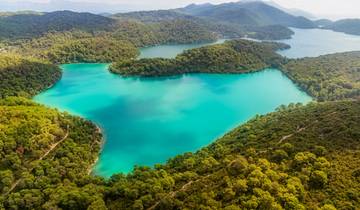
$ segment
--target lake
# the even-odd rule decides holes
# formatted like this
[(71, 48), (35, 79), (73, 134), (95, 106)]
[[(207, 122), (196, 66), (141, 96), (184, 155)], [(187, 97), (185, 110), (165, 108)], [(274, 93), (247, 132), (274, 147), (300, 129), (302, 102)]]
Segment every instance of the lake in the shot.
[(274, 69), (267, 69), (257, 73), (237, 75), (205, 74), (192, 74), (166, 78), (143, 79), (135, 78), (125, 78), (109, 73), (107, 64), (71, 64), (63, 66), (63, 77), (53, 88), (35, 97), (35, 101), (75, 114), (82, 116), (97, 123), (103, 130), (106, 140), (99, 160), (94, 170), (95, 174), (108, 177), (117, 172), (128, 172), (136, 165), (146, 165), (151, 166), (157, 163), (163, 163), (169, 158), (188, 151), (195, 151), (210, 143), (233, 128), (258, 114), (264, 114), (272, 111), (281, 104), (288, 104), (292, 102), (308, 102), (312, 99), (306, 94), (298, 89), (291, 81), (278, 70)]
[[(170, 77), (140, 79), (136, 78), (125, 78), (112, 74), (108, 70), (108, 64), (69, 64), (62, 65), (63, 77), (57, 84), (50, 89), (36, 96), (35, 101), (84, 117), (97, 123), (102, 129), (106, 140), (98, 162), (93, 171), (97, 175), (108, 177), (115, 173), (131, 171), (134, 165), (144, 165), (151, 166), (157, 163), (163, 163), (169, 158), (182, 153), (197, 150), (207, 145), (233, 128), (245, 122), (257, 114), (264, 114), (275, 110), (279, 105), (299, 102), (306, 103), (312, 100), (307, 94), (301, 91), (285, 76), (278, 69), (267, 69), (263, 71), (249, 74), (234, 75), (214, 74), (192, 74)], [(314, 56), (329, 53), (360, 49), (360, 41), (358, 37), (335, 32), (315, 29), (293, 29), (295, 33), (293, 39), (284, 41), (293, 47), (289, 50), (280, 53), (289, 57), (297, 57)], [(141, 57), (174, 57), (183, 50), (202, 46), (206, 44), (197, 44), (193, 45), (167, 45), (141, 49)]]
[(173, 44), (161, 45), (153, 47), (146, 47), (141, 49), (139, 58), (159, 58), (157, 57), (166, 58), (174, 58), (179, 54), (186, 50), (197, 48), (213, 44), (220, 44), (226, 41), (228, 39), (219, 39), (218, 41), (210, 43), (205, 43), (185, 44)]
[(290, 45), (291, 47), (289, 50), (279, 51), (279, 54), (291, 58), (312, 57), (339, 52), (354, 51), (360, 51), (360, 36), (350, 35), (344, 33), (331, 31), (332, 30), (312, 29), (301, 29), (291, 28), (295, 33), (291, 39), (279, 41)]

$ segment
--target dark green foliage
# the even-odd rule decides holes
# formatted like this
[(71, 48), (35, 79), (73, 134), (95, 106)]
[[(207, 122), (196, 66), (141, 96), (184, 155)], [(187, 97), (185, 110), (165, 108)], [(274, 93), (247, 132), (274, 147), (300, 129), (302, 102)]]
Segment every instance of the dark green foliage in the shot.
[(336, 21), (332, 23), (324, 26), (324, 28), (333, 30), (335, 31), (347, 33), (347, 34), (360, 35), (360, 19), (344, 19), (342, 20)]
[[(28, 100), (17, 98), (8, 98), (0, 101), (0, 154), (1, 158), (0, 165), (0, 196), (6, 196), (6, 200), (0, 199), (5, 209), (39, 209), (43, 205), (44, 209), (50, 209), (56, 206), (66, 209), (85, 209), (91, 204), (97, 206), (101, 205), (102, 194), (100, 188), (90, 183), (91, 178), (95, 183), (96, 179), (88, 177), (89, 168), (96, 159), (100, 148), (101, 135), (95, 125), (88, 121), (52, 110), (36, 104)], [(11, 190), (12, 185), (16, 186)]]
[[(163, 26), (171, 23), (172, 25), (184, 22), (188, 25), (191, 23), (193, 27), (189, 27), (190, 33), (194, 26), (199, 29), (199, 37), (201, 31), (205, 31), (208, 33), (216, 33), (216, 35), (229, 38), (238, 38), (246, 35), (253, 38), (264, 40), (266, 39), (271, 40), (285, 39), (290, 38), (293, 33), (292, 31), (284, 26), (278, 25), (268, 25), (264, 26), (252, 25), (242, 25), (229, 21), (221, 21), (207, 17), (198, 17), (186, 14), (181, 10), (169, 10), (147, 11), (124, 13), (115, 14), (113, 17), (118, 19), (122, 22), (138, 22), (137, 24), (144, 23), (144, 26), (137, 26), (145, 29), (152, 25), (155, 26)], [(172, 27), (175, 35), (184, 33), (184, 31), (179, 30), (176, 28)], [(197, 34), (196, 31), (191, 33)], [(144, 36), (143, 34), (139, 34), (140, 36)], [(177, 41), (177, 43), (183, 43), (178, 41)], [(201, 41), (207, 41), (205, 39)]]
[(136, 76), (156, 76), (173, 75), (185, 73), (196, 73), (200, 72), (215, 73), (242, 73), (260, 70), (264, 68), (280, 64), (284, 60), (273, 51), (288, 47), (288, 45), (268, 42), (262, 43), (244, 40), (234, 40), (232, 41), (228, 41), (223, 44), (214, 45), (185, 51), (174, 59), (164, 59), (160, 58), (152, 59), (145, 59), (126, 61), (122, 61), (115, 63), (111, 66), (111, 72), (118, 73), (127, 76), (135, 75)]
[(74, 63), (85, 62), (83, 63), (95, 62), (108, 63), (117, 60), (135, 59), (139, 53), (135, 46), (128, 41), (114, 39), (111, 37), (101, 34), (94, 36), (88, 33), (80, 31), (69, 31), (71, 32), (55, 33), (49, 33), (42, 37), (30, 40), (31, 41), (21, 42), (20, 45), (13, 51), (29, 56), (33, 56), (47, 60), (53, 63), (58, 63), (62, 64), (67, 63)]
[(179, 44), (184, 43), (208, 42), (215, 41), (218, 37), (218, 35), (202, 25), (202, 24), (189, 20), (185, 19), (176, 19), (167, 21), (163, 21), (154, 23), (144, 23), (139, 21), (135, 21), (130, 19), (118, 22), (118, 28), (113, 33), (109, 34), (116, 39), (128, 40), (140, 47), (168, 43), (175, 43)]
[(79, 13), (68, 11), (59, 11), (55, 12), (34, 14), (19, 14), (8, 16), (0, 16), (0, 39), (8, 39), (31, 38), (41, 36), (49, 32), (54, 31), (60, 32), (72, 30), (76, 29), (91, 32), (103, 30), (107, 30), (112, 27), (115, 21), (110, 18), (105, 17), (88, 13)]
[(55, 82), (59, 80), (61, 76), (61, 72), (60, 68), (54, 65), (38, 60), (30, 58), (24, 58), (17, 55), (11, 54), (2, 54), (0, 57), (0, 99), (9, 96), (27, 96), (25, 97), (33, 96), (43, 90), (52, 86)]
[[(360, 112), (360, 102), (352, 101), (342, 102), (312, 103), (306, 106), (294, 105), (280, 109), (274, 113), (252, 119), (247, 123), (235, 129), (214, 143), (193, 154), (189, 153), (177, 156), (164, 165), (157, 165), (156, 169), (142, 168), (135, 168), (133, 173), (127, 176), (115, 175), (110, 179), (110, 186), (106, 194), (107, 204), (110, 209), (130, 209), (134, 208), (145, 209), (202, 209), (236, 209), (234, 205), (241, 209), (333, 209), (356, 209), (360, 204), (359, 196), (360, 183), (352, 176), (352, 171), (357, 170), (360, 163), (360, 121), (358, 113)], [(281, 150), (288, 150), (287, 156), (282, 156), (281, 160), (273, 161), (274, 154)], [(324, 154), (315, 155), (320, 146), (328, 151)]]
[(126, 41), (119, 41), (109, 38), (106, 37), (102, 38), (89, 38), (85, 39), (71, 40), (64, 44), (58, 44), (51, 47), (43, 56), (47, 59), (55, 63), (79, 63), (83, 62), (88, 63), (95, 62), (108, 63), (116, 60), (131, 59), (136, 58), (139, 53), (137, 49), (130, 43)]
[(251, 38), (262, 40), (271, 40), (286, 39), (290, 39), (294, 32), (288, 28), (280, 25), (268, 25), (270, 26), (266, 26), (252, 27), (251, 26), (245, 27), (248, 32), (247, 35), (250, 39)]
[(347, 98), (360, 98), (360, 52), (350, 52), (348, 53), (340, 53), (322, 56), (315, 58), (307, 58), (290, 60), (287, 64), (282, 67), (283, 71), (304, 90), (321, 101), (346, 99)]
[[(253, 209), (336, 209), (355, 209), (360, 205), (358, 197), (360, 187), (357, 176), (357, 172), (360, 161), (360, 128), (359, 123), (360, 101), (316, 103), (312, 103), (306, 106), (296, 105), (281, 108), (276, 112), (255, 118), (235, 129), (217, 141), (195, 153), (187, 153), (171, 159), (164, 165), (158, 165), (153, 169), (146, 167), (136, 167), (133, 172), (127, 175), (117, 174), (107, 181), (86, 175), (99, 151), (100, 136), (95, 126), (86, 121), (57, 112), (23, 99), (10, 98), (0, 101), (0, 145), (2, 158), (0, 170), (1, 177), (0, 184), (3, 193), (0, 199), (2, 206), (8, 209), (52, 209), (56, 208), (69, 209), (196, 209), (200, 208)], [(42, 160), (37, 160), (56, 142), (62, 139), (69, 131), (69, 136)], [(16, 180), (21, 180), (9, 194), (5, 193)], [(285, 154), (281, 158), (274, 161), (274, 154)]]

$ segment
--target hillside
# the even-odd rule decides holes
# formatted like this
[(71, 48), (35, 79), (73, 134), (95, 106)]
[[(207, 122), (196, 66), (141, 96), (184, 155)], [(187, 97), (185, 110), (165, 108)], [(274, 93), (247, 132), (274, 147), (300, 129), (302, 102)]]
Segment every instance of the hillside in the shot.
[(349, 52), (347, 53), (340, 53), (321, 56), (313, 58), (296, 59), (292, 60), (282, 67), (283, 71), (303, 89), (307, 91), (311, 95), (321, 101), (335, 100), (339, 100), (351, 98), (360, 99), (360, 52)]
[[(96, 179), (87, 176), (89, 168), (94, 162), (98, 154), (100, 147), (101, 135), (92, 123), (77, 117), (70, 116), (34, 103), (28, 100), (19, 98), (10, 98), (0, 101), (0, 154), (1, 158), (0, 165), (0, 209), (49, 209), (53, 205), (52, 200), (58, 196), (59, 191), (64, 189), (68, 192), (75, 187), (77, 183), (90, 189), (92, 192), (84, 192), (78, 196), (88, 195), (93, 202), (102, 197), (101, 193), (96, 186), (87, 184), (87, 180)], [(79, 200), (85, 208), (90, 203), (83, 203)], [(57, 203), (61, 207), (61, 203)]]
[(349, 34), (356, 35), (360, 35), (360, 19), (344, 19), (342, 20), (336, 21), (324, 27), (326, 29), (330, 29), (339, 32), (343, 32)]
[(110, 69), (113, 73), (117, 73), (126, 76), (158, 76), (173, 75), (187, 73), (243, 73), (260, 70), (267, 67), (279, 65), (283, 59), (283, 58), (274, 52), (276, 50), (290, 47), (284, 44), (272, 43), (262, 43), (244, 40), (232, 40), (222, 44), (207, 46), (186, 51), (178, 56), (174, 59), (164, 59), (160, 58), (150, 59), (143, 59), (117, 62), (111, 65)]
[(25, 58), (18, 55), (10, 54), (0, 54), (0, 99), (9, 96), (27, 96), (25, 97), (33, 96), (43, 90), (53, 85), (57, 81), (61, 78), (61, 72), (60, 68), (54, 65), (35, 59), (29, 58)]
[(247, 36), (252, 38), (273, 40), (284, 39), (290, 38), (293, 33), (290, 29), (280, 25), (254, 26), (243, 26), (235, 23), (229, 22), (225, 22), (221, 20), (216, 20), (212, 18), (204, 17), (195, 17), (195, 16), (183, 13), (181, 10), (157, 10), (155, 11), (145, 11), (125, 13), (119, 13), (112, 16), (112, 17), (117, 19), (121, 22), (135, 22), (142, 23), (148, 26), (150, 24), (163, 25), (163, 23), (175, 22), (179, 22), (179, 21), (191, 23), (204, 31), (215, 33), (219, 36), (223, 37), (232, 38), (237, 38)]
[(7, 16), (0, 16), (0, 39), (12, 39), (29, 38), (38, 37), (52, 31), (62, 32), (76, 29), (91, 32), (99, 31), (103, 30), (107, 30), (116, 22), (112, 19), (101, 16), (88, 13), (79, 13), (68, 11), (56, 11), (56, 12), (33, 14), (18, 14)]
[(139, 47), (141, 47), (162, 44), (172, 44), (176, 43), (179, 44), (188, 43), (211, 42), (216, 40), (219, 36), (214, 32), (210, 30), (205, 26), (200, 23), (191, 20), (181, 19), (176, 19), (172, 20), (149, 23), (137, 20), (131, 19), (127, 20), (122, 20), (118, 23), (117, 28), (112, 33), (108, 34), (115, 39), (122, 40), (127, 40)]
[(124, 40), (115, 39), (109, 36), (103, 35), (93, 36), (92, 34), (80, 31), (68, 31), (70, 32), (49, 33), (39, 38), (29, 40), (29, 41), (22, 42), (12, 50), (19, 54), (36, 57), (47, 60), (53, 63), (62, 64), (66, 63), (93, 62), (99, 62), (103, 63), (110, 62), (117, 60), (130, 59), (136, 58), (139, 53), (137, 48), (133, 44), (128, 41)]
[[(154, 170), (147, 167), (137, 167), (127, 176), (119, 174), (106, 181), (97, 177), (86, 176), (88, 168), (94, 160), (99, 148), (98, 143), (100, 137), (93, 125), (83, 120), (58, 113), (25, 100), (12, 98), (5, 101), (0, 101), (0, 111), (2, 115), (0, 122), (1, 139), (11, 139), (12, 144), (2, 144), (1, 188), (3, 193), (0, 197), (0, 204), (7, 209), (21, 208), (26, 209), (53, 208), (70, 209), (143, 209), (191, 209), (198, 208), (221, 209), (332, 209), (355, 209), (360, 205), (358, 197), (359, 191), (360, 137), (359, 120), (360, 105), (359, 101), (312, 103), (306, 106), (294, 105), (279, 108), (276, 112), (263, 116), (258, 116), (227, 134), (212, 144), (195, 153), (188, 153), (176, 156), (163, 165), (157, 165)], [(43, 143), (31, 148), (29, 142), (34, 141)], [(21, 140), (15, 137), (21, 134)], [(44, 156), (40, 161), (35, 161)]]
[(175, 157), (162, 166), (157, 166), (155, 171), (148, 168), (138, 168), (131, 174), (127, 176), (113, 176), (110, 181), (111, 185), (106, 198), (109, 209), (129, 209), (133, 208), (146, 209), (195, 209), (199, 208), (210, 209), (319, 209), (356, 209), (360, 205), (358, 197), (359, 191), (360, 137), (359, 122), (360, 102), (349, 102), (317, 103), (303, 107), (294, 105), (287, 108), (281, 108), (276, 112), (261, 117), (257, 117), (245, 124), (235, 129), (209, 146), (193, 154), (189, 153)]
[(280, 25), (288, 27), (307, 28), (312, 28), (316, 27), (313, 22), (303, 17), (297, 17), (289, 14), (281, 10), (262, 2), (254, 1), (256, 2), (245, 2), (227, 3), (216, 5), (207, 4), (203, 5), (190, 5), (184, 8), (180, 8), (179, 11), (181, 12), (199, 17), (210, 18), (214, 20), (219, 21), (228, 22), (241, 25), (261, 26), (268, 25)]

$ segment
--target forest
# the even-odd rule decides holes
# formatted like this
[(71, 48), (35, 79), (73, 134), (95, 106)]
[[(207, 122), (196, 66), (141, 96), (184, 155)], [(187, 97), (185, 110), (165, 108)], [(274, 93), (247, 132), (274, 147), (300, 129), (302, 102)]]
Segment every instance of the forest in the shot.
[[(59, 112), (34, 103), (27, 99), (23, 98), (10, 97), (0, 101), (0, 154), (1, 158), (0, 165), (0, 209), (53, 209), (57, 204), (60, 208), (62, 204), (56, 200), (67, 199), (59, 194), (63, 190), (70, 193), (75, 193), (71, 189), (83, 186), (96, 193), (87, 195), (90, 200), (86, 202), (82, 202), (86, 193), (73, 194), (68, 196), (78, 196), (78, 202), (84, 207), (100, 198), (98, 194), (102, 192), (97, 190), (94, 184), (89, 184), (93, 179), (95, 184), (98, 178), (88, 176), (90, 167), (97, 158), (102, 137), (97, 127), (92, 123), (83, 119)], [(73, 201), (68, 202), (69, 207)]]
[(303, 89), (320, 101), (339, 100), (352, 98), (355, 99), (360, 99), (360, 52), (350, 52), (346, 53), (339, 53), (311, 58), (295, 59), (291, 60), (281, 68), (287, 75)]
[(279, 55), (275, 53), (276, 50), (288, 48), (286, 44), (266, 42), (261, 43), (245, 40), (234, 40), (219, 44), (188, 50), (180, 54), (174, 59), (166, 59), (160, 58), (148, 59), (128, 60), (116, 62), (111, 65), (110, 71), (126, 76), (163, 76), (187, 73), (244, 73), (254, 71), (258, 71), (268, 67), (274, 67), (280, 65), (284, 59)]
[(19, 46), (12, 51), (23, 55), (36, 57), (56, 64), (75, 63), (87, 63), (94, 62), (107, 63), (116, 60), (132, 59), (137, 57), (139, 53), (137, 48), (129, 42), (124, 40), (118, 40), (105, 36), (92, 36), (91, 34), (79, 31), (70, 31), (72, 32), (54, 33), (50, 33), (40, 38), (25, 42), (21, 42)]
[[(257, 209), (261, 210), (304, 209), (317, 210), (360, 209), (360, 52), (340, 53), (313, 58), (289, 59), (280, 56), (276, 51), (289, 48), (287, 44), (236, 40), (186, 51), (173, 59), (136, 59), (139, 53), (138, 47), (168, 43), (190, 43), (212, 41), (220, 37), (234, 37), (245, 36), (260, 39), (288, 38), (293, 32), (285, 26), (299, 25), (306, 28), (315, 27), (306, 19), (285, 15), (281, 25), (274, 25), (274, 20), (267, 20), (266, 14), (277, 12), (277, 17), (284, 17), (282, 13), (267, 7), (267, 12), (258, 19), (247, 19), (248, 23), (256, 21), (255, 27), (244, 24), (229, 22), (226, 15), (230, 5), (225, 5), (216, 12), (206, 13), (213, 17), (204, 18), (201, 12), (209, 9), (201, 7), (191, 6), (173, 11), (160, 11), (119, 14), (110, 17), (65, 11), (50, 13), (21, 12), (0, 14), (0, 203), (0, 209), (82, 209), (95, 210), (118, 209), (167, 209), (222, 209), (226, 210)], [(279, 107), (275, 112), (253, 118), (197, 152), (180, 154), (164, 163), (153, 166), (134, 166), (133, 171), (127, 174), (115, 174), (109, 179), (93, 175), (91, 171), (98, 158), (104, 140), (100, 128), (91, 122), (35, 103), (30, 98), (55, 84), (62, 77), (61, 69), (56, 64), (80, 62), (113, 62), (110, 69), (114, 73), (126, 76), (161, 76), (188, 73), (246, 73), (272, 67), (279, 69), (316, 100), (306, 105), (294, 104)], [(246, 17), (251, 13), (258, 13), (259, 7), (250, 7), (242, 15)], [(211, 21), (218, 17), (226, 22)], [(234, 9), (243, 11), (243, 5)]]
[(0, 101), (0, 153), (2, 157), (0, 168), (1, 207), (7, 209), (186, 209), (332, 209), (356, 209), (360, 204), (359, 196), (360, 160), (360, 131), (359, 120), (360, 105), (359, 101), (311, 103), (306, 106), (295, 104), (279, 107), (276, 112), (261, 116), (257, 116), (196, 153), (188, 153), (176, 156), (163, 165), (158, 164), (154, 168), (144, 167), (135, 167), (132, 173), (114, 175), (108, 180), (88, 174), (100, 148), (101, 135), (92, 123), (38, 105), (26, 99), (16, 98), (8, 98)]
[(46, 89), (50, 87), (61, 78), (61, 69), (57, 66), (37, 59), (24, 57), (14, 54), (0, 54), (0, 99), (10, 96), (18, 96), (29, 97), (33, 96)]

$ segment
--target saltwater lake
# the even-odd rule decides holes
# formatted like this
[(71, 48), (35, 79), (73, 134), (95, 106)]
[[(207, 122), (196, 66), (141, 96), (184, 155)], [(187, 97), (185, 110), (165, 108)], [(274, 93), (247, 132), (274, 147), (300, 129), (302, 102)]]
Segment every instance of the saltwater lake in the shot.
[[(306, 103), (312, 100), (309, 96), (300, 90), (285, 76), (278, 69), (268, 69), (256, 73), (237, 75), (205, 74), (192, 74), (173, 77), (154, 78), (150, 79), (126, 78), (109, 73), (107, 64), (70, 64), (62, 66), (63, 72), (63, 77), (54, 87), (36, 96), (34, 100), (43, 104), (84, 117), (97, 123), (102, 129), (105, 136), (105, 143), (97, 164), (94, 169), (94, 174), (109, 177), (115, 173), (131, 171), (134, 165), (144, 165), (151, 166), (157, 163), (163, 163), (169, 158), (182, 153), (197, 150), (210, 143), (233, 128), (258, 114), (264, 114), (275, 110), (279, 105), (299, 102)], [(294, 48), (281, 53), (290, 57), (301, 57), (314, 55), (316, 50), (319, 54), (341, 51), (337, 46), (332, 49), (320, 47), (330, 45), (330, 43), (317, 44), (310, 50), (305, 41), (309, 38), (301, 30), (296, 32), (293, 40), (286, 40)], [(202, 46), (203, 45), (168, 45), (142, 49), (142, 57), (172, 57), (186, 49)], [(318, 35), (327, 36), (329, 31), (317, 31)], [(332, 32), (328, 38), (321, 37), (323, 41), (332, 40)], [(342, 34), (345, 38), (349, 36)], [(304, 37), (298, 35), (302, 33)]]

